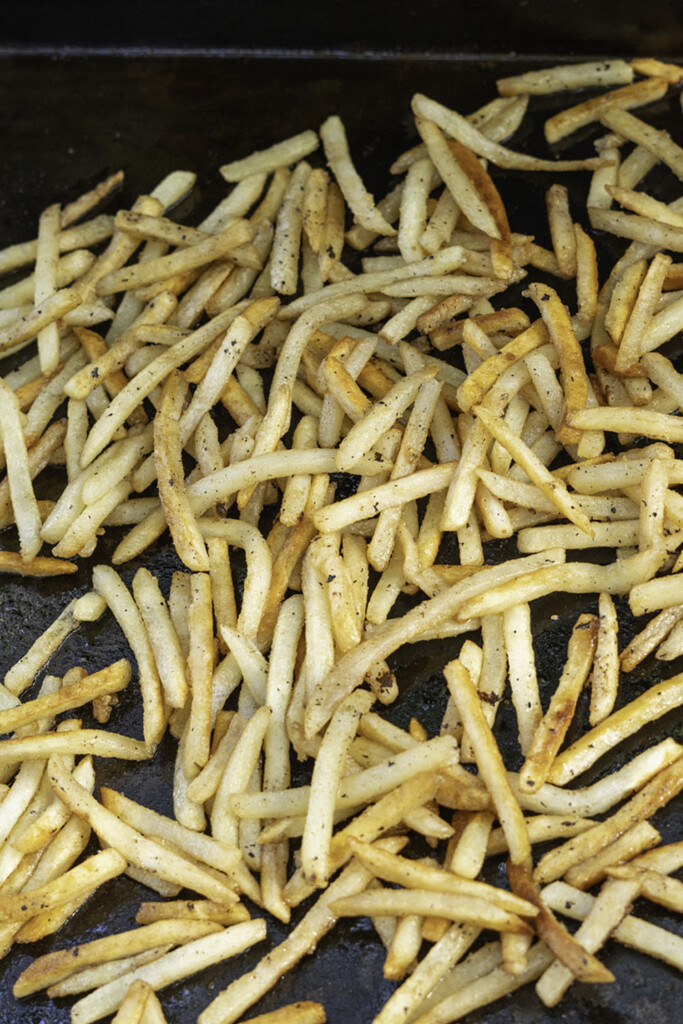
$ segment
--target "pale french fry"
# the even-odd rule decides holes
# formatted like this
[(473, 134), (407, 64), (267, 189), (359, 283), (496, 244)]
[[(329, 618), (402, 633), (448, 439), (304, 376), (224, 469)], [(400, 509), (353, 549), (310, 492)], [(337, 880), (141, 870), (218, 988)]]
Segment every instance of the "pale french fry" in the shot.
[(73, 1005), (71, 1013), (74, 1024), (88, 1024), (112, 1013), (120, 1004), (131, 982), (141, 979), (157, 990), (227, 958), (238, 955), (255, 943), (261, 941), (266, 936), (266, 922), (262, 918), (234, 925), (191, 942), (99, 988)]
[(202, 266), (214, 259), (232, 255), (239, 246), (251, 240), (253, 230), (247, 221), (236, 220), (220, 232), (168, 255), (159, 257), (111, 271), (100, 277), (97, 283), (97, 293), (104, 296), (118, 292), (132, 290), (160, 281), (164, 281), (176, 274)]
[(476, 405), (473, 411), (493, 437), (501, 443), (549, 499), (577, 526), (590, 535), (591, 527), (586, 516), (577, 506), (573, 498), (558, 480), (553, 477), (528, 447), (516, 436), (504, 422), (496, 419), (488, 409), (481, 405)]
[[(510, 975), (504, 966), (482, 967), (473, 980), (467, 979), (453, 995), (446, 996), (415, 1019), (418, 1024), (441, 1024), (445, 1021), (456, 1019), (517, 989), (527, 982), (536, 979), (550, 963), (552, 955), (542, 943), (538, 943), (530, 950), (527, 969), (519, 975)], [(467, 966), (467, 960), (460, 966)]]
[[(219, 842), (213, 838), (190, 830), (173, 820), (135, 802), (108, 787), (102, 787), (101, 792), (102, 805), (133, 828), (142, 833), (150, 834), (174, 844), (180, 850), (199, 861), (209, 865), (226, 874), (230, 874), (236, 866), (239, 860), (237, 850)], [(236, 894), (232, 893), (230, 897), (225, 899), (222, 905), (229, 907), (236, 903)]]
[(4, 686), (13, 694), (18, 697), (33, 681), (40, 670), (65, 639), (79, 625), (73, 614), (75, 601), (71, 601), (54, 621), (34, 642), (27, 652), (5, 675)]
[(546, 194), (546, 205), (549, 227), (554, 251), (560, 273), (569, 277), (575, 276), (576, 270), (576, 242), (571, 214), (569, 208), (568, 192), (564, 186), (553, 184)]
[[(52, 801), (47, 805), (45, 809), (21, 835), (13, 839), (12, 845), (22, 853), (31, 853), (41, 849), (66, 823), (69, 817), (69, 811), (59, 799), (53, 797)], [(74, 769), (73, 774), (77, 781), (91, 792), (94, 787), (94, 771), (91, 757), (84, 757)]]
[(398, 856), (379, 847), (352, 839), (349, 843), (355, 857), (371, 869), (376, 876), (409, 889), (417, 889), (433, 892), (473, 896), (493, 902), (502, 909), (521, 916), (536, 917), (536, 909), (533, 905), (501, 890), (442, 869)]
[(460, 208), (474, 225), (494, 238), (499, 238), (499, 231), (491, 213), (482, 202), (472, 182), (461, 166), (451, 148), (448, 140), (430, 117), (418, 117), (417, 128), (426, 144), (431, 159), (449, 191), (456, 206)]
[(499, 818), (507, 836), (511, 859), (516, 864), (523, 864), (530, 856), (530, 846), (525, 822), (520, 808), (509, 787), (500, 754), (481, 710), (481, 705), (469, 674), (460, 662), (455, 661), (448, 664), (444, 670), (451, 695), (456, 703), (471, 742), (480, 772), (487, 782)]
[(595, 61), (556, 66), (535, 71), (528, 71), (522, 74), (499, 79), (496, 84), (501, 97), (525, 93), (541, 95), (558, 91), (579, 89), (584, 87), (627, 84), (633, 81), (633, 70), (638, 70), (634, 61), (630, 63), (618, 59), (606, 61)]
[(330, 910), (339, 916), (394, 915), (401, 913), (427, 915), (437, 915), (452, 920), (458, 920), (481, 925), (485, 924), (497, 930), (506, 930), (528, 935), (532, 929), (515, 915), (501, 911), (487, 902), (476, 897), (459, 894), (455, 896), (448, 893), (432, 893), (417, 889), (402, 891), (374, 887), (360, 894), (336, 900), (331, 905)]
[(540, 700), (532, 641), (530, 608), (527, 602), (507, 610), (502, 617), (502, 630), (507, 659), (512, 698), (517, 714), (518, 732), (521, 752), (527, 754), (542, 718), (542, 709)]
[(180, 427), (180, 416), (186, 393), (186, 384), (179, 372), (175, 372), (168, 377), (163, 390), (161, 406), (154, 422), (154, 459), (157, 478), (159, 482), (159, 494), (165, 517), (176, 547), (188, 568), (200, 571), (208, 569), (208, 555), (188, 499), (184, 481)]
[[(590, 952), (597, 950), (627, 914), (632, 902), (639, 890), (639, 883), (636, 879), (619, 883), (615, 881), (607, 883), (603, 888), (594, 905), (576, 934), (576, 939)], [(536, 991), (545, 1006), (554, 1006), (559, 1002), (574, 978), (572, 972), (558, 961), (554, 961), (546, 970), (536, 985)]]
[(181, 708), (185, 705), (188, 693), (185, 661), (177, 634), (170, 618), (165, 600), (155, 577), (143, 566), (137, 572), (133, 580), (133, 593), (145, 626), (155, 659), (166, 702), (170, 707)]
[(434, 166), (429, 158), (424, 158), (411, 164), (406, 178), (402, 195), (397, 242), (402, 255), (406, 261), (421, 259), (425, 254), (419, 241), (426, 227), (427, 201), (431, 185)]
[(423, 470), (418, 470), (406, 477), (378, 485), (371, 490), (357, 492), (357, 494), (317, 510), (313, 516), (313, 523), (322, 533), (335, 532), (353, 523), (375, 514), (386, 508), (391, 508), (447, 487), (453, 476), (454, 464), (445, 465)]
[[(672, 932), (628, 913), (614, 930), (613, 937), (619, 942), (632, 948), (638, 949), (679, 968), (683, 960), (683, 944), (678, 936)], [(543, 899), (552, 909), (576, 919), (583, 920), (594, 906), (596, 898), (563, 882), (555, 882), (543, 889)]]
[[(538, 815), (526, 819), (530, 842), (533, 844), (556, 838), (567, 838), (586, 830), (595, 823), (592, 819), (576, 817), (572, 819), (571, 815)], [(505, 852), (508, 848), (502, 828), (491, 830), (486, 849), (486, 855), (492, 855)]]
[(546, 783), (537, 794), (522, 793), (518, 783), (518, 777), (511, 772), (508, 776), (513, 790), (524, 809), (541, 814), (549, 812), (554, 814), (583, 815), (600, 813), (612, 807), (619, 801), (639, 790), (658, 773), (678, 759), (681, 753), (681, 747), (669, 738), (638, 755), (620, 769), (608, 775), (596, 783), (581, 790), (569, 791)]
[(150, 749), (142, 742), (117, 733), (94, 729), (79, 729), (72, 732), (28, 735), (0, 741), (0, 763), (8, 763), (38, 757), (49, 757), (53, 755), (71, 755), (100, 753), (104, 756), (118, 757), (128, 760), (147, 760), (150, 756)]
[(327, 1017), (322, 1004), (307, 1001), (293, 1003), (268, 1013), (261, 1014), (256, 1017), (249, 1018), (249, 1024), (325, 1024)]
[(200, 353), (228, 328), (237, 315), (233, 309), (228, 309), (160, 354), (123, 389), (111, 403), (107, 416), (100, 419), (91, 430), (82, 453), (81, 465), (88, 465), (110, 441), (118, 429), (146, 396), (174, 370)]
[(321, 744), (312, 778), (306, 825), (303, 835), (301, 851), (301, 866), (306, 881), (321, 888), (329, 877), (328, 863), (335, 795), (338, 788), (346, 752), (356, 732), (360, 716), (369, 709), (375, 699), (364, 690), (351, 695), (335, 712)]
[(359, 225), (377, 234), (391, 236), (395, 234), (395, 230), (385, 219), (375, 205), (372, 198), (365, 188), (351, 160), (344, 127), (340, 119), (334, 115), (326, 120), (319, 130), (327, 161), (351, 210)]
[(521, 169), (551, 171), (591, 170), (601, 163), (600, 159), (595, 160), (591, 158), (583, 161), (548, 161), (514, 152), (491, 140), (456, 112), (420, 94), (416, 94), (412, 101), (412, 108), (417, 117), (428, 119), (436, 124), (455, 139), (478, 155), (487, 159), (497, 166)]
[(591, 683), (590, 725), (596, 725), (611, 713), (618, 693), (619, 675), (618, 624), (615, 606), (610, 596), (606, 594), (599, 594), (599, 622)]
[(15, 394), (4, 382), (0, 380), (0, 435), (4, 449), (12, 506), (19, 531), (22, 560), (29, 561), (37, 555), (42, 545), (40, 516), (32, 485), (28, 462), (25, 438), (20, 419), (21, 415)]
[(254, 174), (269, 173), (279, 168), (287, 166), (297, 162), (318, 148), (319, 142), (315, 132), (308, 130), (273, 145), (267, 149), (253, 153), (248, 157), (223, 165), (219, 170), (227, 182), (239, 182)]
[(210, 580), (208, 574), (194, 573), (190, 581), (190, 602), (188, 610), (189, 652), (187, 661), (188, 681), (192, 697), (190, 706), (184, 755), (185, 774), (189, 779), (195, 776), (208, 760), (210, 747), (213, 667), (213, 617)]
[(303, 160), (295, 169), (291, 177), (278, 214), (272, 246), (272, 257), (270, 267), (270, 278), (273, 289), (281, 294), (291, 295), (296, 292), (299, 273), (299, 256), (303, 217), (303, 199), (307, 181), (311, 171), (310, 166)]
[[(335, 808), (356, 807), (391, 791), (392, 787), (402, 784), (412, 777), (444, 767), (450, 769), (457, 763), (457, 745), (452, 736), (437, 737), (396, 754), (381, 763), (346, 778), (343, 787), (335, 796)], [(297, 815), (307, 812), (310, 796), (310, 787), (298, 787), (281, 792), (241, 793), (233, 797), (231, 802), (234, 813), (242, 817), (279, 817)]]
[(74, 812), (88, 820), (103, 842), (126, 851), (122, 858), (125, 867), (126, 861), (150, 871), (161, 878), (177, 880), (218, 902), (233, 900), (234, 894), (230, 885), (188, 859), (143, 836), (101, 805), (60, 767), (53, 760), (49, 767), (51, 783), (62, 800), (68, 803)]
[(527, 575), (503, 584), (480, 597), (466, 600), (456, 613), (456, 619), (463, 622), (473, 617), (502, 612), (523, 600), (529, 601), (554, 591), (581, 593), (597, 592), (626, 593), (635, 585), (644, 579), (649, 579), (663, 563), (661, 552), (646, 551), (623, 558), (608, 566), (597, 566), (580, 563), (571, 563), (571, 568), (563, 565), (555, 565), (539, 569)]
[(51, 998), (55, 998), (83, 993), (104, 984), (125, 973), (153, 960), (170, 951), (172, 945), (167, 945), (153, 948), (140, 953), (104, 964), (78, 971), (63, 981), (49, 987), (48, 994)]
[[(325, 682), (325, 692), (317, 696), (307, 710), (307, 726), (312, 736), (324, 725), (339, 701), (359, 684), (368, 668), (389, 654), (404, 642), (409, 642), (426, 631), (439, 625), (454, 614), (454, 610), (461, 606), (472, 587), (479, 593), (490, 587), (494, 579), (499, 579), (501, 573), (515, 575), (531, 564), (525, 560), (525, 567), (517, 564), (483, 570), (467, 578), (393, 622), (380, 633), (364, 640), (362, 644), (339, 661)], [(557, 554), (546, 553), (545, 557), (555, 560)]]
[(265, 795), (260, 793), (251, 794), (248, 790), (248, 783), (256, 767), (258, 761), (271, 714), (270, 707), (264, 706), (255, 711), (242, 732), (227, 763), (217, 790), (212, 809), (212, 832), (221, 841), (230, 845), (236, 845), (238, 840), (238, 824), (236, 802), (240, 797), (248, 800), (252, 795), (256, 797)]
[(678, 145), (664, 133), (646, 124), (641, 120), (625, 110), (614, 107), (604, 111), (601, 115), (601, 120), (605, 125), (627, 138), (646, 147), (669, 167), (680, 178), (683, 173), (683, 153)]
[(145, 742), (153, 749), (158, 743), (165, 729), (166, 719), (160, 681), (148, 635), (137, 607), (131, 595), (119, 575), (110, 566), (100, 565), (93, 569), (93, 587), (107, 603), (124, 633), (133, 650), (137, 661), (143, 706)]

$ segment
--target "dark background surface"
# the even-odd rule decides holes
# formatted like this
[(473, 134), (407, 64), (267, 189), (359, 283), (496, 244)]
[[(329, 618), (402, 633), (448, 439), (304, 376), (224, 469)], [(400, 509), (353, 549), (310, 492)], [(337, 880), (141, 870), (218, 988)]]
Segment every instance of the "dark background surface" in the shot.
[[(389, 160), (415, 141), (409, 113), (409, 96), (419, 89), (466, 113), (494, 95), (494, 78), (530, 64), (530, 60), (485, 60), (485, 54), (574, 56), (654, 52), (663, 57), (683, 52), (678, 3), (622, 4), (520, 2), (513, 7), (496, 3), (366, 5), (354, 3), (289, 7), (272, 3), (121, 4), (104, 12), (93, 4), (16, 3), (0, 12), (0, 136), (4, 141), (0, 175), (0, 245), (33, 235), (38, 214), (50, 201), (68, 200), (121, 166), (128, 180), (115, 205), (125, 205), (176, 166), (198, 171), (198, 190), (177, 213), (191, 224), (225, 193), (216, 169), (222, 163), (305, 127), (316, 127), (331, 111), (343, 115), (358, 167), (378, 194), (387, 185)], [(544, 1009), (530, 989), (469, 1017), (470, 1024), (589, 1024), (671, 1024), (679, 1018), (680, 978), (674, 970), (610, 943), (603, 957), (619, 979), (614, 986), (574, 987), (555, 1011)], [(320, 949), (247, 1014), (247, 1018), (299, 998), (323, 999), (331, 1024), (368, 1024), (394, 987), (381, 978), (382, 951), (367, 921), (344, 923), (322, 942)], [(12, 981), (33, 955), (132, 926), (136, 907), (149, 893), (126, 879), (113, 882), (76, 916), (57, 938), (7, 956), (0, 976), (0, 1024), (68, 1021), (68, 1001), (53, 1004), (39, 995), (18, 1005), (10, 995)], [(4, 673), (74, 594), (88, 590), (92, 564), (105, 557), (107, 546), (73, 578), (49, 585), (10, 580), (0, 586), (0, 670)], [(390, 714), (404, 726), (412, 713), (436, 728), (446, 697), (438, 667), (455, 654), (458, 645), (416, 646), (395, 659), (403, 696)], [(98, 784), (114, 784), (135, 798), (168, 812), (173, 743), (166, 740), (150, 764), (98, 764)], [(266, 952), (264, 943), (240, 959), (164, 991), (161, 999), (171, 1024), (188, 1023), (233, 976), (250, 968)], [(48, 667), (58, 674), (77, 662), (93, 670), (126, 653), (126, 645), (110, 616), (72, 636)], [(554, 689), (578, 602), (543, 607), (536, 635), (544, 698)], [(513, 174), (499, 184), (510, 205), (513, 230), (535, 229), (543, 242), (541, 215), (545, 177), (532, 184)], [(139, 737), (142, 725), (133, 688), (112, 716), (110, 727)], [(76, 55), (73, 50), (114, 49), (232, 50), (233, 54)], [(176, 560), (163, 541), (145, 559), (160, 574), (165, 592)], [(625, 682), (623, 704), (662, 673), (652, 661)], [(517, 756), (511, 713), (505, 705), (498, 729), (501, 744), (512, 764)], [(680, 109), (677, 97), (658, 112), (681, 142)], [(667, 839), (681, 835), (674, 812), (656, 816)], [(233, 55), (243, 49), (299, 51), (284, 58)], [(638, 905), (637, 911), (671, 928), (678, 927), (668, 914)], [(648, 743), (680, 725), (676, 719), (653, 727)], [(304, 54), (310, 50), (346, 51), (346, 60)], [(279, 942), (285, 930), (274, 921), (267, 944)], [(547, 614), (562, 612), (550, 635)], [(138, 563), (123, 570), (128, 583)], [(678, 184), (667, 180), (660, 197)], [(29, 55), (29, 49), (46, 48), (47, 54)], [(534, 139), (535, 152), (548, 155)]]
[(279, 0), (195, 0), (184, 2), (122, 0), (106, 5), (85, 1), (55, 3), (51, 0), (31, 0), (27, 3), (5, 3), (0, 14), (0, 46), (82, 47), (127, 47), (319, 51), (434, 54), (562, 54), (566, 55), (639, 53), (669, 55), (681, 53), (683, 37), (680, 4), (675, 0), (604, 2), (585, 0), (403, 0), (392, 3), (364, 0), (283, 2)]

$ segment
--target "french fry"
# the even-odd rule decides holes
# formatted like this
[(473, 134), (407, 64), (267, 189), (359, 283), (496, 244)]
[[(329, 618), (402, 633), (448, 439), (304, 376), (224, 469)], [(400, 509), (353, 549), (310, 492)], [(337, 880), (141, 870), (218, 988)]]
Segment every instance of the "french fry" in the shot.
[(338, 117), (332, 116), (326, 120), (320, 129), (320, 135), (328, 162), (350, 209), (361, 226), (377, 234), (391, 236), (395, 234), (395, 230), (385, 219), (375, 205), (373, 200), (365, 188), (352, 163), (348, 148), (344, 126)]
[(131, 677), (131, 669), (128, 661), (123, 659), (102, 670), (84, 678), (73, 684), (64, 686), (55, 693), (26, 702), (13, 709), (0, 710), (0, 733), (7, 733), (19, 728), (85, 704), (99, 696), (118, 692), (126, 687)]
[(88, 1024), (113, 1012), (120, 1004), (131, 982), (141, 979), (157, 990), (224, 959), (238, 955), (253, 944), (265, 938), (266, 926), (264, 918), (234, 925), (191, 942), (103, 986), (76, 1002), (72, 1009), (73, 1024)]
[(658, 845), (661, 840), (661, 834), (646, 821), (641, 821), (628, 830), (598, 853), (569, 869), (566, 875), (566, 882), (584, 890), (602, 881), (609, 873), (611, 868), (629, 860), (646, 850)]
[[(683, 947), (678, 936), (674, 933), (628, 913), (614, 930), (613, 937), (619, 942), (632, 948), (638, 949), (675, 966), (679, 966), (682, 961)], [(576, 919), (583, 920), (594, 906), (596, 898), (563, 882), (554, 882), (543, 890), (544, 901), (555, 910)]]
[(289, 295), (296, 293), (299, 273), (299, 253), (303, 219), (302, 206), (307, 181), (311, 171), (310, 166), (303, 160), (296, 167), (291, 177), (278, 214), (272, 246), (272, 257), (270, 269), (270, 278), (273, 289), (280, 294)]
[(469, 673), (459, 661), (453, 661), (444, 670), (451, 694), (456, 703), (471, 742), (479, 770), (487, 783), (499, 818), (506, 834), (513, 863), (522, 865), (530, 856), (530, 846), (525, 822), (519, 806), (510, 789), (499, 752), (482, 712), (480, 703)]
[(582, 161), (548, 161), (514, 152), (491, 140), (456, 112), (421, 94), (416, 94), (412, 101), (412, 108), (417, 117), (429, 119), (463, 145), (468, 147), (479, 156), (488, 159), (497, 166), (520, 169), (546, 171), (592, 170), (601, 162), (592, 158)]
[(321, 888), (327, 882), (329, 875), (329, 845), (332, 833), (334, 803), (346, 752), (355, 734), (360, 716), (370, 708), (374, 699), (371, 694), (361, 691), (350, 695), (338, 708), (331, 720), (320, 747), (313, 775), (305, 829), (303, 834), (301, 852), (301, 867), (306, 881)]
[[(580, 941), (589, 952), (595, 952), (626, 915), (634, 898), (638, 894), (639, 883), (636, 879), (620, 883), (612, 882), (605, 885), (586, 919), (576, 933), (576, 941)], [(557, 960), (546, 969), (536, 986), (537, 993), (546, 1006), (556, 1006), (574, 979), (572, 972)]]
[(528, 935), (531, 929), (516, 915), (501, 911), (487, 902), (474, 897), (460, 894), (454, 896), (448, 893), (433, 893), (420, 890), (399, 891), (379, 888), (371, 889), (355, 896), (338, 899), (331, 904), (331, 911), (340, 916), (391, 915), (399, 913), (430, 915), (437, 915), (450, 919), (464, 921), (481, 925), (485, 923), (497, 930), (508, 930)]
[(154, 657), (167, 704), (175, 709), (184, 707), (188, 692), (185, 662), (178, 637), (169, 615), (166, 603), (155, 577), (146, 568), (140, 567), (133, 580), (133, 593), (145, 626)]
[(590, 535), (591, 527), (586, 516), (576, 505), (574, 500), (559, 481), (553, 478), (533, 453), (510, 429), (504, 422), (496, 419), (489, 410), (482, 405), (476, 405), (473, 411), (493, 437), (503, 445), (549, 499), (577, 526)]
[(52, 883), (15, 896), (0, 896), (0, 920), (26, 921), (37, 912), (53, 907), (72, 899), (83, 890), (92, 891), (93, 887), (99, 885), (121, 873), (126, 868), (126, 859), (114, 850), (106, 850), (93, 856)]
[(662, 132), (647, 125), (641, 120), (625, 110), (614, 107), (602, 112), (601, 121), (608, 127), (633, 141), (643, 145), (657, 156), (680, 178), (683, 171), (683, 154), (677, 144)]
[(545, 135), (548, 142), (552, 144), (590, 123), (599, 119), (604, 110), (610, 111), (615, 108), (630, 109), (653, 102), (665, 95), (668, 85), (664, 78), (651, 77), (639, 82), (629, 84), (619, 89), (609, 91), (563, 111), (547, 120), (544, 127)]
[(168, 945), (153, 948), (129, 957), (123, 957), (118, 960), (77, 971), (68, 978), (63, 981), (51, 986), (48, 990), (48, 994), (51, 998), (55, 998), (84, 993), (106, 983), (123, 974), (155, 959), (169, 951), (172, 947)]
[(187, 734), (184, 752), (184, 765), (186, 777), (193, 778), (208, 760), (210, 747), (213, 668), (213, 621), (210, 578), (205, 573), (194, 573), (190, 581), (190, 602), (188, 610), (189, 652), (187, 661), (188, 681), (192, 696), (187, 727)]
[(20, 419), (21, 415), (16, 397), (9, 387), (1, 380), (0, 385), (0, 436), (3, 442), (12, 506), (19, 531), (22, 559), (27, 562), (34, 558), (42, 548), (41, 529), (41, 521), (30, 475), (25, 441)]
[(652, 687), (625, 707), (604, 719), (583, 737), (557, 757), (549, 774), (549, 780), (555, 784), (562, 784), (575, 777), (596, 761), (598, 757), (620, 739), (637, 731), (645, 722), (658, 718), (671, 708), (677, 706), (683, 694), (683, 677), (675, 676)]
[(519, 740), (522, 752), (527, 755), (534, 736), (541, 722), (542, 714), (532, 642), (530, 607), (526, 602), (506, 611), (502, 617), (502, 630), (506, 653), (513, 702), (517, 713)]
[(577, 621), (570, 639), (567, 660), (557, 688), (551, 699), (548, 710), (536, 730), (526, 755), (526, 759), (519, 776), (520, 786), (530, 792), (536, 791), (550, 774), (553, 760), (562, 743), (570, 724), (579, 696), (588, 676), (595, 652), (598, 628), (598, 619), (583, 614)]
[(535, 870), (535, 877), (542, 883), (553, 881), (564, 874), (569, 868), (597, 852), (608, 842), (618, 839), (626, 830), (646, 817), (657, 807), (664, 805), (679, 791), (683, 774), (681, 765), (676, 761), (664, 768), (612, 816), (573, 839), (544, 855)]
[[(142, 833), (150, 834), (174, 844), (177, 848), (198, 861), (209, 865), (226, 874), (230, 874), (240, 860), (235, 849), (218, 842), (214, 839), (186, 828), (177, 822), (137, 803), (108, 787), (102, 787), (101, 792), (102, 805), (133, 828)], [(237, 897), (233, 892), (222, 905), (227, 907), (234, 906)]]
[(591, 683), (590, 724), (594, 726), (608, 716), (612, 710), (617, 696), (619, 679), (618, 623), (613, 601), (609, 595), (601, 594), (599, 598), (599, 622)]
[(150, 749), (142, 742), (117, 733), (94, 729), (79, 729), (74, 732), (26, 735), (0, 741), (0, 763), (11, 763), (21, 760), (55, 755), (88, 754), (100, 753), (104, 756), (111, 756), (134, 761), (147, 760), (150, 756)]
[(248, 157), (223, 165), (219, 170), (227, 182), (242, 181), (248, 176), (255, 174), (269, 173), (277, 169), (297, 162), (318, 148), (319, 143), (315, 132), (308, 130), (277, 143), (265, 150), (255, 152)]
[(527, 93), (537, 95), (592, 86), (627, 84), (633, 81), (633, 70), (638, 70), (633, 60), (630, 64), (620, 59), (605, 61), (595, 61), (556, 66), (535, 71), (528, 71), (523, 74), (500, 79), (496, 83), (501, 96), (517, 95), (521, 93)]
[(278, 1009), (249, 1019), (249, 1024), (325, 1024), (327, 1017), (323, 1006), (319, 1003), (307, 1001), (289, 1004)]
[[(487, 970), (484, 966), (472, 980), (468, 979), (453, 995), (446, 996), (415, 1019), (419, 1024), (436, 1024), (462, 1016), (504, 995), (514, 991), (528, 981), (535, 980), (547, 966), (550, 961), (550, 955), (543, 943), (538, 943), (530, 950), (527, 969), (519, 975), (510, 975), (503, 966), (494, 966)], [(460, 966), (467, 966), (467, 960)]]
[(460, 877), (455, 873), (407, 859), (384, 850), (380, 847), (351, 839), (350, 844), (353, 854), (379, 877), (385, 880), (411, 889), (465, 896), (473, 896), (493, 902), (502, 909), (523, 916), (536, 917), (536, 909), (532, 904), (480, 882)]
[(27, 561), (18, 553), (3, 550), (0, 554), (0, 572), (15, 575), (39, 577), (45, 577), (74, 574), (78, 568), (75, 563), (61, 559), (43, 556), (37, 556)]
[(152, 748), (158, 744), (165, 729), (166, 721), (161, 686), (148, 635), (145, 629), (143, 621), (132, 597), (119, 575), (110, 566), (100, 565), (93, 569), (93, 584), (95, 589), (106, 602), (115, 616), (134, 652), (138, 666), (139, 678), (143, 702), (145, 743)]
[[(457, 746), (452, 736), (440, 736), (398, 753), (362, 772), (356, 773), (346, 779), (341, 791), (335, 795), (335, 808), (356, 807), (391, 791), (393, 784), (399, 785), (412, 777), (441, 768), (450, 768), (457, 763)], [(239, 816), (278, 817), (307, 813), (310, 796), (310, 787), (297, 787), (289, 790), (280, 792), (242, 793), (232, 798), (232, 808)], [(366, 703), (357, 696), (358, 703)]]

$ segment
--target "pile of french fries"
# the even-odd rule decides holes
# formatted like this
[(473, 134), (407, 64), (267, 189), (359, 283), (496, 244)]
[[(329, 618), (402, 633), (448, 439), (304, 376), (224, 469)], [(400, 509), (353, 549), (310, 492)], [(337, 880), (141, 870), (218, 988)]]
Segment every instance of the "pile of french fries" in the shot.
[[(654, 60), (611, 61), (546, 69), (498, 81), (498, 98), (465, 116), (419, 93), (412, 101), (419, 143), (393, 163), (397, 184), (376, 203), (355, 168), (340, 118), (222, 167), (229, 194), (197, 227), (166, 216), (194, 185), (195, 175), (177, 170), (116, 216), (92, 212), (120, 186), (120, 173), (67, 205), (53, 204), (41, 214), (36, 239), (0, 250), (0, 271), (16, 273), (0, 291), (0, 394), (2, 571), (32, 577), (73, 573), (86, 558), (90, 583), (6, 673), (0, 694), (0, 950), (52, 936), (90, 898), (107, 905), (107, 882), (125, 872), (141, 884), (136, 928), (40, 956), (15, 979), (14, 996), (72, 996), (72, 1024), (113, 1017), (118, 1024), (159, 1024), (166, 1019), (157, 991), (268, 940), (270, 918), (293, 924), (287, 938), (207, 1003), (198, 1024), (237, 1022), (344, 917), (369, 916), (387, 949), (384, 974), (398, 985), (373, 1024), (447, 1024), (531, 981), (545, 1006), (556, 1006), (574, 981), (613, 982), (599, 951), (610, 937), (681, 970), (683, 938), (630, 914), (637, 896), (681, 912), (683, 841), (665, 844), (649, 819), (683, 789), (683, 746), (662, 738), (588, 786), (580, 778), (617, 745), (683, 705), (683, 674), (667, 676), (665, 663), (683, 654), (683, 466), (683, 375), (677, 367), (683, 323), (683, 239), (683, 148), (634, 110), (676, 95), (683, 69)], [(442, 668), (448, 698), (439, 736), (416, 721), (401, 729), (380, 712), (400, 695), (389, 659), (406, 644), (446, 637), (459, 653)], [(176, 742), (172, 818), (98, 783), (92, 757), (148, 762), (168, 732)], [(541, 700), (531, 626), (531, 603), (546, 595), (586, 595), (551, 701)], [(592, 153), (579, 161), (533, 157), (508, 147), (535, 95), (585, 89), (591, 96), (551, 116), (544, 127), (551, 145), (582, 129)], [(74, 631), (105, 616), (115, 618), (133, 654), (88, 674), (77, 663), (61, 678), (42, 672)], [(513, 229), (495, 181), (497, 167), (545, 175), (549, 246)], [(508, 771), (496, 740), (496, 711), (509, 692), (516, 713), (522, 770)], [(327, 1019), (322, 1004), (297, 1002), (249, 1019), (260, 1024), (317, 1024)], [(654, 653), (665, 677), (625, 704), (619, 681)], [(143, 739), (116, 732), (118, 693), (139, 687)], [(168, 531), (179, 562), (168, 592), (154, 573), (154, 545)], [(592, 229), (628, 240), (620, 259), (600, 278)], [(643, 180), (657, 163), (671, 171), (671, 203), (650, 195)], [(627, 601), (638, 628), (627, 646), (620, 639), (615, 597)], [(38, 501), (33, 480), (61, 466), (62, 492)], [(507, 887), (481, 880), (487, 857), (507, 856)], [(576, 210), (562, 178), (569, 171), (585, 181), (586, 207)], [(489, 542), (514, 538), (517, 555), (491, 565)], [(566, 744), (578, 708), (590, 699), (590, 729)], [(111, 565), (98, 558), (98, 538), (119, 530)], [(290, 786), (292, 756), (311, 766), (308, 785)], [(457, 565), (438, 561), (447, 534), (458, 549)], [(247, 574), (234, 579), (232, 552), (242, 552)], [(118, 569), (136, 558), (138, 566), (128, 587)], [(582, 921), (572, 935), (562, 917)]]

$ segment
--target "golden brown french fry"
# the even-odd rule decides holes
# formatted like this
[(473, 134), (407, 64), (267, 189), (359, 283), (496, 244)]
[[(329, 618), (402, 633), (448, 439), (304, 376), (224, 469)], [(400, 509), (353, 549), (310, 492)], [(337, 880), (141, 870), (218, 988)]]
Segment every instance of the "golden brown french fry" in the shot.
[(571, 722), (578, 699), (588, 676), (597, 645), (598, 621), (595, 616), (581, 615), (575, 624), (569, 644), (567, 659), (557, 688), (551, 699), (547, 712), (534, 734), (519, 777), (520, 785), (525, 791), (534, 792), (541, 786), (550, 773), (553, 760), (562, 743)]
[(600, 118), (603, 111), (615, 108), (630, 109), (653, 102), (665, 95), (669, 83), (663, 78), (651, 77), (636, 83), (629, 84), (621, 88), (603, 93), (555, 115), (547, 120), (544, 127), (546, 139), (550, 143), (554, 143), (582, 127)]
[(6, 733), (85, 704), (99, 696), (118, 692), (126, 687), (131, 677), (131, 666), (125, 658), (72, 684), (63, 686), (55, 693), (26, 702), (13, 709), (0, 710), (0, 733)]

